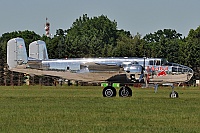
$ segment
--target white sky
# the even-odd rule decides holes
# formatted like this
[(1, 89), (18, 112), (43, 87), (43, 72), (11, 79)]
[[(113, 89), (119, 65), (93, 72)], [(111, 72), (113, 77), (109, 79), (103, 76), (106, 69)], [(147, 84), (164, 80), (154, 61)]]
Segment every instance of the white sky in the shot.
[(149, 33), (153, 33), (159, 30), (167, 28), (174, 29), (179, 33), (183, 34), (183, 36), (187, 36), (190, 29), (196, 29), (200, 24), (200, 0), (30, 0), (0, 0), (0, 35), (1, 35), (7, 32), (20, 31), (29, 30), (41, 35), (45, 34), (44, 27), (45, 22), (45, 18), (47, 17), (51, 25), (50, 29), (52, 34), (55, 35), (56, 29), (60, 28), (64, 30), (70, 28), (75, 20), (84, 14), (88, 14), (89, 17), (99, 16), (103, 14), (107, 16), (111, 21), (115, 20), (118, 25), (118, 29), (123, 29), (131, 32), (134, 36), (138, 32), (144, 36)]

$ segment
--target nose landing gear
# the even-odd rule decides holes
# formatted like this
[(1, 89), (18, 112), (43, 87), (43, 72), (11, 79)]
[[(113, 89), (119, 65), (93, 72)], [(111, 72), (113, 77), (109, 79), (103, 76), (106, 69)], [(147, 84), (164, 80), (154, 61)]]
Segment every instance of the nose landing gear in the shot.
[[(172, 90), (172, 91), (169, 96), (171, 97), (169, 98), (178, 98), (179, 97), (178, 92), (174, 91), (174, 85), (171, 83), (166, 83), (168, 84), (164, 84), (162, 85), (171, 86)], [(154, 91), (155, 89), (155, 94), (158, 90), (158, 84), (155, 84)]]

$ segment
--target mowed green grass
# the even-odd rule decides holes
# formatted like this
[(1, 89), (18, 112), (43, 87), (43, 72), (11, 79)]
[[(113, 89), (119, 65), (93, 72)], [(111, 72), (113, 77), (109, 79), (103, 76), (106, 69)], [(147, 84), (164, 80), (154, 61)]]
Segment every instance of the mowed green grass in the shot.
[(182, 133), (196, 133), (200, 132), (200, 88), (176, 88), (176, 90), (179, 94), (179, 98), (173, 99), (169, 98), (170, 88), (159, 88), (158, 92), (155, 94), (153, 89), (132, 88), (133, 92), (133, 97), (122, 98), (118, 96), (111, 98), (106, 98), (102, 96), (102, 90), (103, 88), (95, 86), (86, 86), (84, 87), (80, 86), (76, 87), (70, 86), (55, 87), (35, 86), (20, 86), (8, 87), (0, 86), (0, 132), (9, 132), (32, 133), (36, 132), (49, 133), (62, 133), (67, 132), (72, 133), (76, 132), (87, 133), (91, 132), (96, 133), (114, 132), (117, 133), (131, 133), (135, 132), (142, 133), (167, 133), (171, 132)]

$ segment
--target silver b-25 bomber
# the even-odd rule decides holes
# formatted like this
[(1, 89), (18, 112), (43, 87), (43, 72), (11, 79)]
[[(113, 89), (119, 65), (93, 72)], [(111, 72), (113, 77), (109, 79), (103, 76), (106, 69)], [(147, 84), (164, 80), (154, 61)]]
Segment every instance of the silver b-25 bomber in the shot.
[(160, 58), (146, 58), (124, 57), (95, 58), (80, 58), (58, 59), (49, 59), (45, 42), (40, 40), (30, 43), (29, 48), (29, 58), (27, 54), (24, 41), (22, 38), (14, 38), (9, 40), (7, 44), (7, 63), (11, 71), (14, 71), (38, 75), (48, 75), (57, 76), (67, 80), (81, 81), (88, 82), (93, 82), (108, 83), (104, 86), (103, 93), (102, 91), (104, 97), (111, 97), (116, 96), (116, 90), (112, 85), (119, 82), (122, 86), (119, 91), (119, 96), (124, 97), (132, 96), (132, 91), (128, 84), (143, 83), (147, 86), (150, 84), (155, 84), (155, 90), (157, 90), (158, 84), (169, 85), (172, 87), (172, 92), (170, 93), (170, 97), (178, 97), (178, 93), (174, 89), (173, 83), (179, 83), (188, 82), (192, 78), (193, 74), (193, 70), (186, 66), (175, 63), (168, 62), (166, 59)]

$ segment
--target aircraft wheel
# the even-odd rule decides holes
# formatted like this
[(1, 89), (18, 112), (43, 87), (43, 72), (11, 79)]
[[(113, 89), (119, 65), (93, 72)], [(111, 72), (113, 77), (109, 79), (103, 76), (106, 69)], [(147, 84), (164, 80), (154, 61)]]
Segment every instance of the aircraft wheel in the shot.
[(175, 91), (170, 93), (170, 98), (178, 98), (178, 93)]
[(104, 88), (102, 94), (103, 92), (103, 96), (106, 97), (115, 97), (116, 95), (116, 89), (115, 88), (111, 86), (108, 86)]
[(119, 92), (119, 96), (122, 97), (131, 97), (132, 95), (132, 91), (129, 87), (125, 86), (125, 87), (120, 88)]

